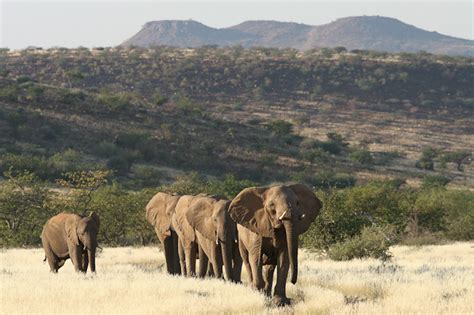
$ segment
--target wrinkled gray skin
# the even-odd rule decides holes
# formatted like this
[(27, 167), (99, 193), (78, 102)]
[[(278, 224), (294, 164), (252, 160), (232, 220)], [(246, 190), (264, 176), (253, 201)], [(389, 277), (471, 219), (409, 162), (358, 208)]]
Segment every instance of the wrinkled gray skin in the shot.
[(209, 259), (211, 271), (209, 273), (218, 278), (224, 277), (223, 266), (225, 273), (225, 279), (229, 281), (240, 282), (240, 278), (242, 262), (238, 248), (238, 244), (236, 223), (231, 219), (227, 210), (230, 202), (227, 198), (220, 196), (207, 196), (196, 200), (192, 203), (190, 208), (185, 214), (188, 223), (195, 229), (198, 242), (199, 258), (199, 276), (204, 277), (206, 273), (207, 264), (206, 260)]
[(171, 195), (163, 192), (159, 192), (150, 200), (146, 207), (146, 217), (148, 222), (153, 226), (158, 237), (162, 245), (165, 256), (167, 271), (171, 274), (181, 274), (181, 268), (179, 263), (178, 250), (178, 236), (172, 223), (172, 219), (175, 214), (175, 208), (177, 203), (181, 196), (177, 195)]
[(88, 266), (90, 265), (91, 272), (96, 272), (95, 258), (97, 245), (97, 236), (100, 224), (99, 217), (93, 212), (88, 216), (82, 216), (75, 214), (65, 213), (61, 213), (49, 219), (43, 229), (41, 236), (44, 252), (45, 250), (45, 260), (47, 260), (51, 271), (55, 273), (62, 267), (67, 259), (70, 257), (76, 272), (87, 272)]
[(236, 196), (229, 207), (229, 213), (233, 220), (238, 223), (239, 249), (250, 280), (254, 288), (264, 291), (267, 296), (271, 295), (274, 269), (277, 269), (277, 278), (273, 296), (273, 303), (279, 306), (289, 305), (290, 301), (286, 295), (286, 281), (291, 266), (291, 283), (296, 284), (298, 273), (298, 235), (304, 233), (317, 216), (321, 207), (321, 203), (307, 186), (299, 184), (285, 186), (259, 187), (246, 188)]

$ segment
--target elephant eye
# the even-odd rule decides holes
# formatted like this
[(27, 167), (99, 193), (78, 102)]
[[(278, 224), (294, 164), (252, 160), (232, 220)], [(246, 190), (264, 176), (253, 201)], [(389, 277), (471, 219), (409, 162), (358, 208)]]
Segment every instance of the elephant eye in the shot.
[(299, 201), (297, 199), (296, 204), (298, 207), (299, 205)]

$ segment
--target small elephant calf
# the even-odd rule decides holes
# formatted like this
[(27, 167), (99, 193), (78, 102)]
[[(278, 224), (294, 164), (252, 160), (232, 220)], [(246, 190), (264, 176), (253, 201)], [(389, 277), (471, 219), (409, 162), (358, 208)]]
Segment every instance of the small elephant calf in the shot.
[(68, 213), (61, 213), (49, 219), (44, 226), (41, 236), (43, 246), (45, 253), (45, 260), (48, 261), (51, 271), (55, 273), (62, 267), (67, 259), (70, 257), (76, 272), (86, 272), (89, 264), (92, 272), (96, 272), (95, 261), (95, 257), (97, 245), (97, 236), (100, 224), (99, 216), (92, 211), (89, 216), (84, 216)]

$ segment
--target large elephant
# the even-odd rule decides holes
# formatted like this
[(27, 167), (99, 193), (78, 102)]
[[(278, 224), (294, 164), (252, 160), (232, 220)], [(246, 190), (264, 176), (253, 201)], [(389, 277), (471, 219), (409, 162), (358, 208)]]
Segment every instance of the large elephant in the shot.
[(222, 278), (222, 266), (224, 266), (226, 280), (240, 282), (242, 262), (238, 248), (237, 229), (236, 224), (230, 217), (228, 210), (230, 202), (227, 198), (220, 196), (207, 196), (195, 200), (185, 214), (188, 223), (195, 229), (198, 242), (199, 256), (199, 275), (203, 277), (207, 267), (206, 258), (210, 260), (209, 266), (212, 267), (212, 273), (215, 277)]
[(179, 262), (178, 251), (178, 236), (172, 222), (172, 218), (175, 213), (175, 208), (178, 201), (181, 196), (175, 195), (171, 195), (161, 192), (159, 192), (150, 200), (146, 207), (146, 217), (148, 222), (153, 226), (158, 237), (162, 245), (165, 256), (167, 271), (171, 274), (180, 274), (181, 270)]
[(89, 216), (66, 213), (61, 213), (49, 219), (44, 226), (41, 236), (43, 246), (45, 253), (45, 260), (47, 259), (52, 272), (57, 272), (64, 264), (67, 259), (71, 258), (73, 264), (76, 272), (87, 272), (89, 263), (92, 272), (96, 271), (95, 259), (96, 249), (98, 245), (97, 240), (97, 236), (100, 225), (99, 217), (96, 213), (92, 212)]
[(298, 235), (306, 231), (319, 213), (321, 203), (309, 187), (300, 184), (286, 186), (258, 187), (246, 188), (235, 197), (229, 207), (229, 213), (233, 220), (238, 223), (239, 247), (243, 261), (252, 284), (256, 289), (263, 290), (270, 297), (273, 281), (273, 273), (277, 267), (277, 278), (272, 302), (280, 306), (289, 304), (290, 300), (286, 296), (286, 282), (289, 270), (291, 266), (291, 281), (294, 285), (297, 281), (298, 269)]

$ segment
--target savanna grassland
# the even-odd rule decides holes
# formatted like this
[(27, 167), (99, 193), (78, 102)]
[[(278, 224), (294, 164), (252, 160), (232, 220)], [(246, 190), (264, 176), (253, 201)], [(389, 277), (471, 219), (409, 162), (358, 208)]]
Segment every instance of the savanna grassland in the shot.
[(164, 255), (155, 247), (134, 247), (104, 248), (97, 260), (98, 273), (94, 276), (75, 273), (69, 260), (58, 274), (51, 274), (46, 263), (42, 263), (43, 251), (39, 249), (5, 249), (0, 252), (0, 313), (5, 314), (119, 314), (200, 313), (303, 314), (472, 314), (474, 310), (474, 245), (471, 241), (446, 245), (413, 247), (405, 246), (392, 246), (393, 259), (383, 264), (377, 260), (369, 259), (335, 262), (321, 256), (304, 251), (300, 253), (300, 276), (297, 285), (287, 284), (288, 296), (294, 300), (293, 306), (279, 309), (272, 307), (263, 295), (244, 285), (236, 285), (213, 279), (203, 280), (170, 276), (164, 272)]

